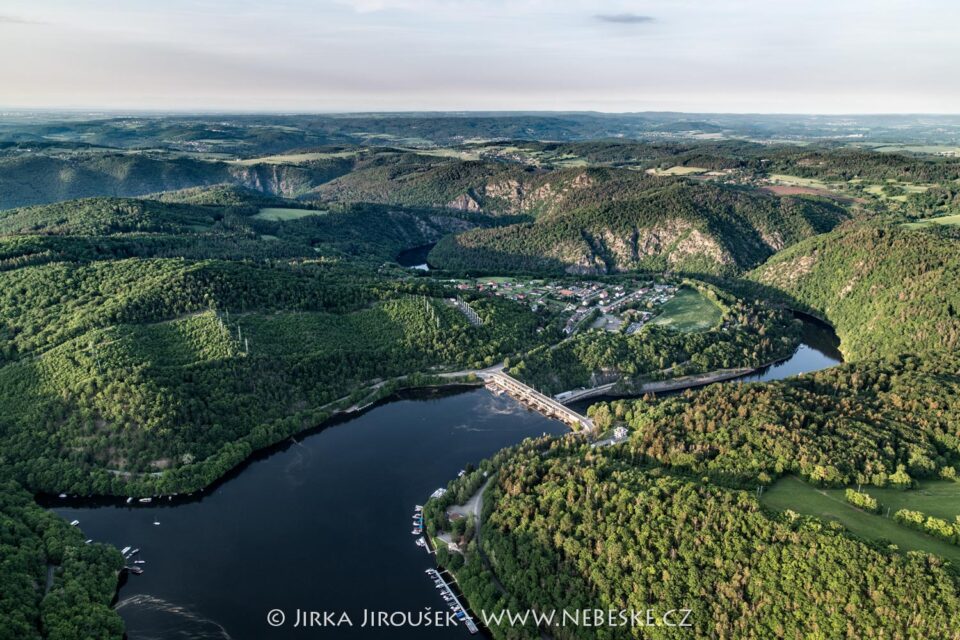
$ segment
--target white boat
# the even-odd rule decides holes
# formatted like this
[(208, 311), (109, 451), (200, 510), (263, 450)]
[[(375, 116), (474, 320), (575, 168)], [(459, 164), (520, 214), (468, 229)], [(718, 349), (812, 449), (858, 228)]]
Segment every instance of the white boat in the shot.
[(421, 511), (423, 510), (423, 506), (421, 505), (415, 505), (415, 510), (417, 511)]
[(76, 526), (80, 524), (80, 521), (78, 520), (74, 520), (69, 524), (72, 526)]
[(125, 555), (130, 551), (131, 547), (129, 546), (122, 548), (121, 553), (123, 555)]
[(160, 522), (158, 521), (154, 521), (153, 524), (155, 526), (159, 526), (160, 524)]
[(87, 539), (85, 542), (85, 544), (90, 544), (94, 541), (91, 539)]
[(60, 499), (64, 499), (68, 497), (67, 494), (63, 493), (59, 494), (59, 496)]
[(148, 503), (152, 502), (152, 498), (148, 498), (150, 497), (146, 498), (143, 498), (139, 499), (139, 502), (142, 503)]
[(144, 560), (136, 560), (135, 559), (134, 564), (144, 564), (147, 562)]
[(128, 497), (126, 501), (127, 504), (129, 504), (133, 502), (133, 497)]

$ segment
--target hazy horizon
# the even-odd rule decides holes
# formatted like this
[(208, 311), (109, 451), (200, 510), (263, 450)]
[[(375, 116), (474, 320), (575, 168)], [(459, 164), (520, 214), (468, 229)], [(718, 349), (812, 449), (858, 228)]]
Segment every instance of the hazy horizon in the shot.
[(8, 111), (53, 110), (132, 112), (224, 113), (547, 112), (645, 113), (658, 112), (776, 115), (944, 115), (960, 113), (960, 86), (953, 78), (960, 48), (953, 26), (960, 23), (960, 5), (942, 0), (919, 4), (898, 0), (779, 2), (728, 0), (706, 3), (689, 0), (513, 0), (278, 0), (268, 6), (251, 0), (173, 0), (163, 3), (129, 0), (48, 1), (0, 0), (0, 52), (15, 63), (0, 67), (0, 108)]

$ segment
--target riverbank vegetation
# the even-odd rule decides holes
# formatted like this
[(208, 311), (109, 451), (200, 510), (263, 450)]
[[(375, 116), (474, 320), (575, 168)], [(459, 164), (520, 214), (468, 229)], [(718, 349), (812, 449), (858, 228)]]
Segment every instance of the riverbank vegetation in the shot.
[(110, 605), (116, 590), (117, 575), (123, 565), (123, 558), (115, 548), (101, 544), (85, 544), (81, 532), (51, 512), (37, 505), (28, 492), (12, 481), (0, 481), (0, 600), (0, 639), (27, 640), (37, 638), (110, 638), (119, 640), (123, 635), (123, 622)]
[[(754, 368), (789, 356), (797, 347), (799, 335), (798, 322), (782, 310), (749, 305), (715, 289), (706, 289), (714, 296), (720, 296), (724, 309), (721, 324), (705, 331), (683, 331), (700, 325), (682, 319), (665, 323), (651, 322), (635, 333), (613, 332), (600, 329), (580, 333), (558, 344), (538, 347), (510, 361), (509, 373), (549, 395), (577, 388), (585, 388), (615, 381), (626, 390), (645, 381), (679, 377), (721, 369)], [(705, 315), (710, 319), (721, 319), (720, 307), (690, 289), (711, 308)], [(674, 313), (665, 304), (664, 314)]]
[[(960, 613), (956, 577), (940, 557), (923, 554), (900, 555), (849, 537), (842, 529), (799, 514), (772, 515), (761, 508), (754, 493), (731, 489), (621, 459), (614, 446), (597, 450), (569, 438), (550, 443), (545, 451), (533, 446), (518, 449), (499, 465), (492, 485), (488, 488), (481, 537), (489, 569), (471, 549), (456, 573), (472, 605), (492, 612), (507, 606), (542, 610), (600, 608), (646, 610), (691, 609), (691, 629), (681, 630), (696, 637), (730, 634), (744, 638), (792, 637), (811, 633), (869, 635), (935, 634)], [(649, 628), (620, 629), (625, 637), (676, 637), (674, 629)], [(540, 635), (536, 629), (492, 627), (496, 638), (531, 638)], [(565, 628), (562, 637), (583, 638), (603, 637), (596, 628)], [(493, 574), (506, 591), (503, 595), (488, 581)], [(855, 606), (858, 616), (846, 613)]]

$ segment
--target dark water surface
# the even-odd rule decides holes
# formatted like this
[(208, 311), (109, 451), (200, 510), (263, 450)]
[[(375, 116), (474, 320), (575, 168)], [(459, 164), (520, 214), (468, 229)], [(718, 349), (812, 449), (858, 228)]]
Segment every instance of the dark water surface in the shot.
[[(411, 517), (413, 504), (423, 504), (433, 490), (446, 484), (460, 469), (533, 435), (566, 433), (566, 426), (524, 409), (511, 399), (476, 390), (410, 394), (262, 453), (202, 496), (186, 502), (139, 505), (54, 502), (55, 511), (68, 520), (78, 519), (86, 536), (97, 541), (142, 548), (144, 575), (130, 576), (121, 588), (117, 608), (127, 624), (129, 638), (469, 638), (465, 628), (361, 628), (364, 609), (420, 613), (425, 607), (445, 611), (442, 600), (423, 570), (434, 565), (431, 556), (413, 544)], [(772, 380), (840, 363), (837, 338), (828, 326), (806, 320), (803, 343), (792, 358), (740, 380)], [(355, 626), (292, 628), (297, 609), (348, 613)], [(282, 627), (267, 626), (268, 611), (282, 608), (288, 619)]]
[(399, 265), (424, 271), (429, 271), (430, 267), (427, 261), (428, 255), (436, 243), (433, 243), (416, 247), (400, 252), (396, 257), (396, 261)]
[[(55, 509), (68, 520), (79, 519), (85, 536), (101, 542), (142, 548), (144, 574), (129, 577), (119, 593), (118, 610), (125, 620), (130, 638), (468, 638), (465, 628), (360, 629), (364, 609), (420, 613), (426, 607), (447, 611), (424, 570), (435, 565), (426, 551), (415, 546), (411, 526), (413, 505), (423, 504), (431, 492), (455, 477), (460, 469), (533, 435), (566, 433), (565, 425), (524, 409), (507, 397), (498, 397), (481, 388), (466, 391), (400, 399), (313, 434), (251, 463), (201, 499), (183, 504), (118, 505)], [(296, 609), (347, 612), (356, 627), (291, 629)], [(288, 622), (278, 629), (267, 626), (266, 614), (274, 608), (284, 609)]]
[(762, 368), (755, 372), (737, 379), (740, 382), (770, 381), (778, 380), (805, 372), (815, 371), (831, 367), (844, 362), (839, 349), (840, 342), (832, 328), (823, 322), (804, 314), (795, 313), (803, 322), (803, 331), (800, 345), (790, 358), (782, 362)]

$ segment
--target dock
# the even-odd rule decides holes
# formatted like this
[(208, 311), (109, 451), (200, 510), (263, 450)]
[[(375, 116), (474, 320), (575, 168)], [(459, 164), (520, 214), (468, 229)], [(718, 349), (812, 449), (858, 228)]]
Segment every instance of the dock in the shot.
[(435, 580), (443, 583), (441, 590), (442, 593), (449, 595), (453, 602), (465, 616), (462, 620), (468, 631), (472, 634), (478, 633), (478, 627), (470, 615), (465, 607), (442, 574), (443, 573), (434, 569), (427, 569), (426, 574)]

